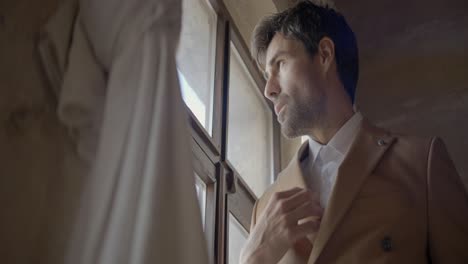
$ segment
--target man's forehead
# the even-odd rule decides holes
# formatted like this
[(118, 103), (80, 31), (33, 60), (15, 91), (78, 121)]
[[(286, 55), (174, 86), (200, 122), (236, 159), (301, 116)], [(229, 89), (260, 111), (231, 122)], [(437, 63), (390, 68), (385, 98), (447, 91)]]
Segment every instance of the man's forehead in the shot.
[(289, 37), (285, 37), (282, 33), (276, 33), (269, 45), (266, 52), (265, 59), (265, 68), (269, 62), (277, 53), (281, 52), (294, 53), (300, 45), (301, 43), (298, 41), (294, 39)]
[(283, 48), (287, 45), (286, 38), (280, 33), (276, 33), (268, 46), (266, 53), (266, 63), (268, 63), (269, 59), (271, 59), (278, 51), (279, 50)]

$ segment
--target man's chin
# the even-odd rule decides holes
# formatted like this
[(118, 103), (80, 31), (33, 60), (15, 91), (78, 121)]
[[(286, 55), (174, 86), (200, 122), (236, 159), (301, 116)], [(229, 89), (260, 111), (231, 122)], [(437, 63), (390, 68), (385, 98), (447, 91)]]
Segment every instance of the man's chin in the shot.
[(284, 136), (289, 139), (293, 139), (302, 136), (300, 132), (299, 134), (299, 131), (286, 123), (282, 123), (284, 124), (281, 124), (281, 131)]

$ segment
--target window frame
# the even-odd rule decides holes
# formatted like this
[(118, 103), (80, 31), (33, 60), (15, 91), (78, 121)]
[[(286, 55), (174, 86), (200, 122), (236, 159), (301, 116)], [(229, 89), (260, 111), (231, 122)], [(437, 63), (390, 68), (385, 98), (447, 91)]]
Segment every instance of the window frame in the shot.
[[(248, 71), (254, 80), (262, 96), (266, 82), (260, 70), (251, 56), (248, 48), (233, 20), (222, 0), (203, 0), (208, 2), (216, 13), (217, 19), (214, 67), (213, 101), (212, 128), (211, 137), (188, 107), (186, 108), (189, 115), (190, 128), (192, 139), (192, 152), (194, 159), (194, 169), (206, 186), (205, 236), (207, 240), (210, 263), (217, 264), (224, 264), (228, 262), (229, 220), (229, 212), (233, 215), (246, 230), (250, 233), (250, 220), (253, 206), (257, 199), (253, 192), (226, 158), (227, 152), (227, 138), (229, 91), (229, 75), (230, 45), (232, 41)], [(271, 113), (273, 119), (272, 126), (272, 153), (270, 157), (272, 161), (272, 176), (271, 183), (279, 172), (281, 164), (280, 146), (281, 142), (279, 125), (276, 121), (273, 106), (263, 95), (262, 97)]]

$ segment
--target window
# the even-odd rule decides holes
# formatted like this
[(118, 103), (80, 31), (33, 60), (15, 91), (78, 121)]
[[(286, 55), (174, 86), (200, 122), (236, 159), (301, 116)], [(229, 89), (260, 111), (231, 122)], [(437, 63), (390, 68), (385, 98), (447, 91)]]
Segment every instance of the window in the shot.
[(228, 259), (228, 264), (239, 263), (240, 253), (248, 237), (250, 226), (251, 215), (255, 199), (246, 186), (245, 184), (239, 183), (236, 188), (235, 192), (228, 195), (227, 207), (228, 217), (228, 225), (227, 229), (228, 253), (227, 251)]
[(228, 260), (228, 264), (235, 264), (239, 263), (241, 250), (245, 243), (248, 237), (248, 233), (234, 216), (229, 212), (229, 229), (228, 227), (229, 232), (228, 255), (229, 253)]
[[(210, 249), (212, 253), (214, 248), (215, 235), (216, 199), (216, 168), (212, 162), (207, 156), (197, 143), (196, 141), (192, 140), (192, 145), (193, 165), (195, 173), (195, 184), (198, 202), (199, 202), (201, 212), (203, 227), (209, 250)], [(212, 257), (215, 255), (211, 253)]]
[(253, 191), (258, 198), (270, 184), (272, 179), (272, 113), (265, 101), (253, 79), (242, 60), (240, 55), (233, 43), (230, 43), (229, 102), (228, 129), (228, 138), (227, 157), (234, 167), (240, 174), (243, 179)]
[(272, 107), (263, 96), (260, 88), (265, 85), (260, 73), (251, 59), (247, 48), (221, 0), (183, 0), (183, 10), (182, 33), (177, 58), (178, 75), (184, 100), (190, 115), (193, 160), (196, 180), (196, 187), (211, 264), (237, 263), (241, 249), (247, 239), (250, 226), (251, 212), (256, 199), (271, 182), (279, 167), (279, 150), (280, 146), (279, 129), (274, 121)]
[(216, 41), (216, 31), (217, 15), (206, 0), (184, 0), (183, 5), (182, 28), (177, 60), (178, 72), (184, 101), (201, 124), (211, 136), (212, 130), (213, 94), (214, 61)]

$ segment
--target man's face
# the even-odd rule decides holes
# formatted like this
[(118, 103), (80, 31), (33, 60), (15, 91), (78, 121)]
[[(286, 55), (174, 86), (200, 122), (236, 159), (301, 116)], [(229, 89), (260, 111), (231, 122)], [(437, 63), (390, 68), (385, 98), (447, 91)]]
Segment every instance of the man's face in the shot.
[(323, 122), (326, 110), (326, 78), (320, 62), (320, 56), (317, 54), (312, 57), (306, 50), (304, 45), (299, 41), (285, 37), (280, 33), (276, 33), (269, 46), (266, 53), (265, 70), (267, 81), (265, 89), (265, 95), (269, 100), (273, 102), (278, 120), (281, 125), (283, 134), (287, 137), (291, 138), (303, 135), (309, 134), (310, 130), (319, 127)]

